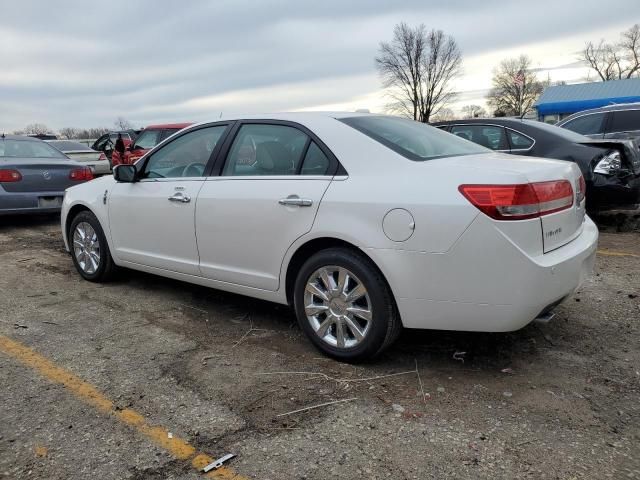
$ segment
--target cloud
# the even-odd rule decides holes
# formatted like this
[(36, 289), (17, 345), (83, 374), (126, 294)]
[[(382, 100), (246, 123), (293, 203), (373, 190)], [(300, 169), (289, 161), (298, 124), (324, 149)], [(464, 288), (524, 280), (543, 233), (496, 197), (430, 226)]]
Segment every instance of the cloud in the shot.
[[(526, 51), (534, 42), (558, 42), (568, 36), (583, 36), (586, 41), (603, 28), (628, 28), (627, 12), (635, 9), (636, 0), (609, 0), (606, 17), (601, 14), (601, 1), (592, 0), (519, 2), (460, 0), (444, 2), (370, 0), (306, 2), (283, 0), (192, 1), (188, 2), (110, 0), (107, 5), (83, 1), (59, 1), (45, 7), (37, 0), (24, 0), (3, 5), (0, 32), (0, 130), (12, 130), (37, 121), (53, 127), (109, 125), (120, 115), (141, 124), (172, 120), (200, 120), (211, 111), (256, 111), (315, 108), (325, 106), (350, 106), (365, 102), (379, 107), (383, 105), (373, 61), (380, 41), (391, 38), (394, 25), (401, 21), (442, 29), (456, 38), (465, 56), (465, 75), (475, 83), (475, 74), (488, 78), (482, 62), (493, 61), (492, 53), (510, 49)], [(555, 52), (549, 51), (549, 64), (553, 68)], [(463, 90), (474, 90), (462, 83)]]

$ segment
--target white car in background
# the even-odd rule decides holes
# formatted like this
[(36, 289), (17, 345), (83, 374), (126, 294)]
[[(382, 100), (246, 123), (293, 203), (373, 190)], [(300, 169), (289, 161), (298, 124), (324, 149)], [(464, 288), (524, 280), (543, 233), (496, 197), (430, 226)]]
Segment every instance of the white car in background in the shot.
[(293, 306), (302, 329), (319, 349), (335, 358), (352, 362), (378, 354), (395, 339), (403, 326), (409, 328), (499, 332), (517, 330), (537, 318), (549, 318), (551, 310), (573, 292), (593, 269), (598, 235), (597, 227), (585, 214), (584, 181), (575, 163), (500, 154), (423, 124), (395, 117), (348, 113), (295, 113), (232, 118), (191, 126), (165, 140), (133, 165), (118, 165), (112, 175), (66, 190), (61, 219), (64, 239), (78, 272), (89, 281), (106, 281), (117, 267), (125, 267)]
[(60, 151), (68, 157), (89, 167), (95, 175), (102, 175), (111, 173), (111, 168), (107, 156), (102, 152), (94, 150), (86, 145), (72, 140), (47, 140), (46, 142)]

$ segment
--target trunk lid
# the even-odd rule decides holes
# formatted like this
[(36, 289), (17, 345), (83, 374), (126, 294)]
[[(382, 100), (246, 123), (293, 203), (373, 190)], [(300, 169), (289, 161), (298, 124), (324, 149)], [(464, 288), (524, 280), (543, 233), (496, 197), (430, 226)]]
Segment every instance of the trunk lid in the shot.
[(63, 152), (73, 160), (80, 161), (96, 161), (100, 159), (101, 152), (84, 151), (72, 151), (68, 152)]
[(22, 178), (20, 181), (3, 183), (2, 188), (8, 192), (24, 193), (29, 192), (58, 192), (62, 194), (66, 188), (78, 184), (78, 181), (74, 181), (69, 178), (69, 174), (73, 169), (82, 168), (82, 164), (66, 159), (6, 159), (0, 161), (0, 168), (17, 170), (21, 174)]

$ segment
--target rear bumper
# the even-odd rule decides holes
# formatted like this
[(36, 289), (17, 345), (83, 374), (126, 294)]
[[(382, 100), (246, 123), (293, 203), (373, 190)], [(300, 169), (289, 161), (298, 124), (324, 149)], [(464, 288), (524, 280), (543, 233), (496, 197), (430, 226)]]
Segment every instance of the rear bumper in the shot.
[(588, 205), (587, 207), (590, 211), (620, 209), (635, 209), (640, 203), (640, 176), (632, 177), (621, 179), (614, 176), (608, 176), (595, 173), (592, 182), (589, 186), (587, 198)]
[(9, 192), (3, 191), (0, 187), (0, 215), (26, 214), (33, 213), (55, 213), (61, 211), (61, 205), (55, 206), (42, 205), (39, 199), (44, 197), (49, 199), (58, 198), (62, 199), (65, 193), (60, 191), (48, 192), (26, 192), (22, 193), (14, 192)]
[(368, 252), (382, 268), (392, 288), (404, 327), (449, 330), (499, 332), (518, 330), (573, 293), (593, 270), (598, 238), (598, 230), (594, 223), (586, 216), (580, 235), (569, 243), (547, 254), (529, 256), (493, 227), (489, 220), (479, 215), (449, 252), (438, 254), (397, 250), (374, 250)]

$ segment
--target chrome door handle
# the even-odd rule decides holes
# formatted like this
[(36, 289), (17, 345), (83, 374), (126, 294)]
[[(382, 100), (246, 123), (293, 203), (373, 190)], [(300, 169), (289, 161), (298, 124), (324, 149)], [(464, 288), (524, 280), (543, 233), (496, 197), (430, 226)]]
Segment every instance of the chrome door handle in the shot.
[(281, 199), (277, 202), (281, 205), (290, 206), (294, 206), (307, 207), (312, 206), (313, 202), (311, 199), (300, 198), (296, 195), (291, 195), (286, 198)]
[(181, 194), (183, 193), (178, 192), (172, 196), (168, 197), (168, 200), (173, 202), (188, 203), (191, 201), (191, 197)]

